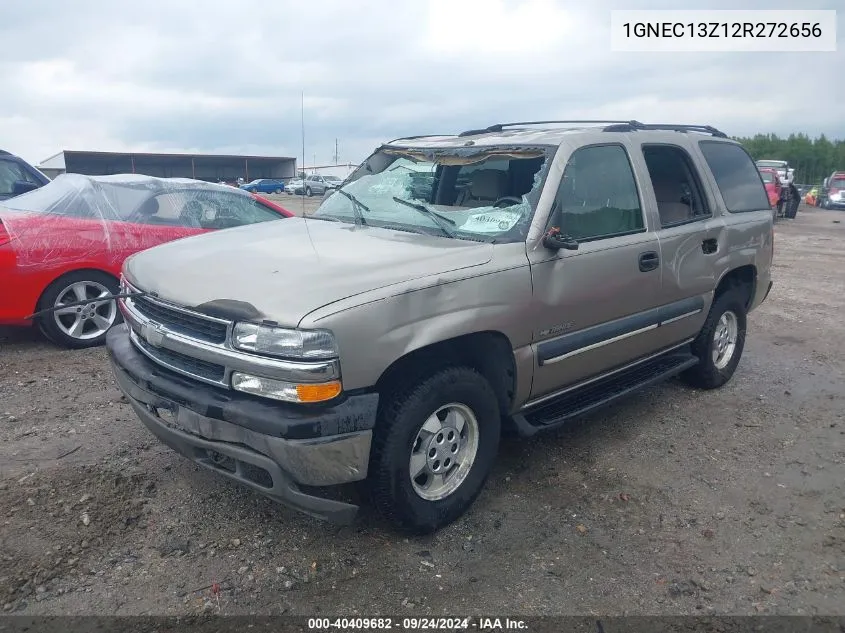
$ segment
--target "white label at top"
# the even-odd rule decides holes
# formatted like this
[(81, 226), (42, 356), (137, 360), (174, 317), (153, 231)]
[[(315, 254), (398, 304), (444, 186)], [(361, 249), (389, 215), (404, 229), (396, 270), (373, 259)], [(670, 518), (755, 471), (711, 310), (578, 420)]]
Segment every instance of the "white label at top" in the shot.
[(837, 52), (837, 33), (836, 10), (797, 10), (611, 10), (611, 50), (615, 52)]

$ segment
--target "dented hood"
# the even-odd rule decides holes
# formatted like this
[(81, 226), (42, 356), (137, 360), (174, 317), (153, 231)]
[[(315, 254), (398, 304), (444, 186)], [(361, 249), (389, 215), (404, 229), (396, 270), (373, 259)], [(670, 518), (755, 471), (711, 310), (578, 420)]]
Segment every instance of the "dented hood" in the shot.
[(493, 246), (489, 244), (312, 219), (290, 218), (215, 232), (170, 242), (133, 255), (124, 263), (124, 273), (129, 281), (144, 291), (156, 293), (161, 299), (221, 316), (220, 306), (237, 305), (253, 318), (269, 319), (288, 326), (296, 325), (310, 311), (355, 295), (415, 279), (437, 276), (451, 271), (483, 264), (491, 259)]

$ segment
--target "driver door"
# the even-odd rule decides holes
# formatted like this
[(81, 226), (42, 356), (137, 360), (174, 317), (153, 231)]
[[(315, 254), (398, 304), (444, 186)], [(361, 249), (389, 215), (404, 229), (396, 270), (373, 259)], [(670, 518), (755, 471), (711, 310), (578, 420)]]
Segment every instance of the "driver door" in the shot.
[(616, 143), (581, 147), (571, 155), (559, 184), (548, 228), (555, 226), (578, 242), (578, 250), (551, 251), (541, 247), (529, 251), (533, 284), (533, 346), (536, 362), (531, 398), (539, 398), (626, 364), (653, 351), (658, 344), (656, 332), (662, 280), (659, 257), (660, 247), (650, 214), (646, 214), (626, 146)]

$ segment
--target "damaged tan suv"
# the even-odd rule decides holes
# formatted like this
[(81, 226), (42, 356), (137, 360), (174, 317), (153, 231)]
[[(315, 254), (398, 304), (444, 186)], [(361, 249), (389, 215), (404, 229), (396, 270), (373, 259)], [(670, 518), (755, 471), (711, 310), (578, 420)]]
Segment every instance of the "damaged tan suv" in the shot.
[(709, 126), (647, 125), (634, 121), (505, 123), (456, 135), (399, 139), (380, 146), (311, 216), (268, 225), (243, 227), (169, 243), (132, 256), (124, 265), (120, 306), (126, 323), (111, 329), (107, 341), (116, 380), (145, 425), (165, 443), (193, 461), (289, 505), (324, 519), (350, 522), (358, 508), (325, 488), (362, 481), (376, 507), (401, 527), (418, 532), (433, 531), (462, 515), (481, 492), (505, 430), (525, 436), (553, 429), (633, 391), (678, 374), (698, 388), (715, 389), (729, 380), (739, 364), (746, 335), (746, 318), (769, 294), (774, 224), (765, 189), (753, 161), (741, 146)]

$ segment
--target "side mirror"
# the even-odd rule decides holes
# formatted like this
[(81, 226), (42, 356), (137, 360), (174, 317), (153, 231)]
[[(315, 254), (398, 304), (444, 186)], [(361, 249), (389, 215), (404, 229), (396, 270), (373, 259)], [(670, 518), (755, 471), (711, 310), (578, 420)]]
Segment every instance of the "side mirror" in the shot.
[(552, 250), (578, 250), (579, 245), (577, 241), (569, 236), (558, 232), (548, 231), (543, 239), (543, 246)]
[(36, 189), (40, 187), (40, 184), (22, 180), (14, 181), (12, 188), (12, 195), (15, 196), (23, 194)]

